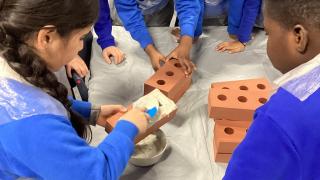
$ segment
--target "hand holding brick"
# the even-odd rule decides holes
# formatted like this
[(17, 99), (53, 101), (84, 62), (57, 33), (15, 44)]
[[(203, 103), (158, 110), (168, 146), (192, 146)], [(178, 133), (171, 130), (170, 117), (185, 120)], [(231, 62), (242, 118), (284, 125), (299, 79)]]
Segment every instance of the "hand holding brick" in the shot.
[[(135, 140), (135, 143), (137, 143), (146, 137), (160, 128), (160, 127), (168, 122), (174, 118), (177, 111), (177, 107), (176, 104), (157, 89), (156, 89), (144, 97), (142, 97), (137, 101), (128, 107), (129, 111), (132, 107), (141, 108), (151, 108), (151, 106), (157, 106), (152, 103), (151, 104), (148, 102), (154, 102), (154, 100), (156, 100), (158, 105), (158, 112), (156, 116), (150, 120), (148, 128), (145, 133), (141, 134), (138, 135)], [(108, 118), (106, 124), (105, 130), (109, 133), (110, 133), (115, 126), (118, 121), (122, 119), (120, 118), (125, 114), (121, 112), (118, 113)]]

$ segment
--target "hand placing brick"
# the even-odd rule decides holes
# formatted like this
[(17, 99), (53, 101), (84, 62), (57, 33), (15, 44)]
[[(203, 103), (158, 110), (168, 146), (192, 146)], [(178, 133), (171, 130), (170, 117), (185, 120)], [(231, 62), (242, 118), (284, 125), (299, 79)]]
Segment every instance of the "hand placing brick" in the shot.
[[(160, 127), (168, 122), (174, 118), (177, 111), (177, 107), (176, 104), (157, 89), (155, 89), (150, 93), (142, 97), (127, 108), (130, 109), (133, 107), (138, 108), (151, 108), (155, 106), (158, 108), (158, 112), (155, 117), (150, 120), (149, 122), (149, 126), (146, 132), (137, 136), (135, 140), (135, 143), (137, 143), (146, 137), (160, 128)], [(120, 112), (108, 118), (107, 121), (105, 129), (108, 133), (112, 131), (118, 121), (120, 120), (124, 113)]]
[(186, 77), (181, 65), (178, 60), (173, 59), (166, 63), (152, 76), (145, 82), (144, 87), (144, 93), (145, 95), (151, 92), (152, 90), (157, 89), (161, 90), (164, 94), (175, 102), (177, 102), (184, 94), (190, 86), (191, 84), (191, 77)]

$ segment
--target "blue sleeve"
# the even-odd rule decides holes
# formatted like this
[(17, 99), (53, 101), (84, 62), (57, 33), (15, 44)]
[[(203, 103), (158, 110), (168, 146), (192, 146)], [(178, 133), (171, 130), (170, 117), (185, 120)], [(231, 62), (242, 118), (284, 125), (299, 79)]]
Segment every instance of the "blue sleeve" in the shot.
[(71, 98), (68, 99), (71, 101), (72, 105), (71, 104), (71, 109), (77, 112), (83, 116), (85, 118), (89, 119), (90, 117), (91, 112), (91, 108), (92, 104), (90, 102), (82, 101), (75, 100)]
[(244, 140), (237, 148), (234, 152), (227, 168), (224, 180), (251, 180), (290, 179), (298, 179), (300, 171), (299, 162), (299, 156), (292, 141), (282, 129), (271, 119), (264, 115), (257, 115)]
[(194, 37), (198, 37), (202, 34), (203, 30), (203, 24), (204, 12), (205, 0), (198, 0), (200, 4), (199, 3), (200, 7), (200, 12), (198, 20), (196, 29), (195, 30)]
[(240, 25), (237, 33), (239, 41), (245, 43), (245, 42), (249, 42), (251, 39), (251, 34), (261, 8), (262, 0), (246, 0), (244, 4), (243, 14), (242, 16)]
[(107, 47), (116, 45), (113, 37), (111, 33), (112, 31), (112, 25), (110, 15), (110, 10), (108, 2), (108, 0), (99, 0), (100, 5), (99, 8), (99, 17), (97, 21), (94, 26), (94, 29), (98, 37), (97, 42), (100, 46), (102, 49), (102, 50), (106, 48)]
[(200, 1), (196, 0), (176, 0), (176, 10), (178, 15), (180, 28), (181, 30), (181, 36), (189, 36), (193, 38), (196, 30), (199, 19), (200, 14), (201, 12), (201, 8)]
[(146, 26), (141, 10), (138, 7), (136, 0), (115, 0), (115, 5), (119, 16), (126, 30), (130, 32), (132, 38), (139, 42), (140, 46), (145, 49), (149, 44), (153, 44), (152, 38), (151, 37)]
[(228, 33), (232, 35), (238, 35), (238, 30), (241, 23), (241, 19), (243, 15), (243, 10), (244, 4), (246, 0), (229, 0), (228, 23)]
[(127, 121), (119, 121), (115, 128), (99, 146), (95, 148), (88, 145), (83, 139), (79, 138), (68, 120), (60, 116), (46, 115), (39, 115), (11, 123), (2, 128), (0, 135), (4, 135), (7, 137), (1, 139), (2, 144), (9, 159), (14, 159), (14, 161), (10, 161), (11, 165), (15, 172), (22, 175), (28, 170), (34, 173), (42, 179), (51, 180), (65, 180), (70, 178), (80, 180), (90, 179), (99, 180), (117, 180), (123, 172), (132, 153), (134, 148), (134, 139), (138, 132), (138, 130), (136, 126)]

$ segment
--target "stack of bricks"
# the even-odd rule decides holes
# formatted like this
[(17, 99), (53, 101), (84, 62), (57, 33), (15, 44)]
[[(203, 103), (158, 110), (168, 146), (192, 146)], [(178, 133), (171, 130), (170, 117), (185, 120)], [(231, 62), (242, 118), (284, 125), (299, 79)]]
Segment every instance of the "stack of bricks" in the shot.
[[(155, 89), (159, 89), (162, 93), (175, 102), (176, 104), (180, 99), (185, 93), (189, 88), (191, 84), (191, 77), (186, 77), (182, 66), (177, 59), (172, 59), (164, 64), (159, 70), (144, 83), (144, 95), (148, 94)], [(176, 114), (177, 110), (171, 112), (168, 116), (157, 121), (157, 122), (147, 129), (146, 133), (138, 135), (139, 136), (135, 139), (135, 143), (137, 143), (149, 135), (157, 130), (162, 126), (174, 118)], [(113, 116), (107, 119), (106, 125), (105, 129), (108, 133), (112, 131), (120, 117), (124, 114), (122, 113), (118, 113)], [(132, 108), (132, 106), (129, 106), (128, 109)]]
[(214, 157), (216, 162), (228, 163), (234, 150), (241, 142), (244, 138), (252, 122), (255, 110), (267, 102), (272, 90), (270, 83), (265, 79), (261, 78), (259, 79), (255, 79), (235, 81), (216, 83), (212, 83), (208, 99), (208, 107), (209, 117), (215, 119), (214, 136)]

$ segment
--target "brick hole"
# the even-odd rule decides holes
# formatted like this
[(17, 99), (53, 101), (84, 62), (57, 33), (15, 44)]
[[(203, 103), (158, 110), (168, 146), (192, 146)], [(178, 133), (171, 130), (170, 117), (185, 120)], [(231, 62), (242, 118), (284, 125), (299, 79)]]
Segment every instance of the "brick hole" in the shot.
[(224, 89), (229, 89), (231, 88), (225, 87), (221, 88)]
[(226, 99), (228, 98), (224, 95), (218, 95), (218, 99), (222, 101), (228, 100)]
[(240, 90), (244, 90), (244, 91), (248, 90), (248, 87), (246, 86), (240, 86), (240, 88), (239, 86)]
[(247, 98), (243, 96), (239, 96), (238, 99), (238, 101), (243, 103), (247, 102)]
[(171, 71), (169, 71), (165, 73), (167, 74), (165, 75), (169, 76), (173, 76), (175, 74)]
[(257, 88), (262, 90), (266, 89), (266, 86), (263, 84), (257, 84)]
[(246, 129), (246, 134), (248, 131), (248, 129)]
[(163, 80), (159, 80), (158, 79), (157, 84), (161, 85), (165, 85), (165, 81)]
[(228, 127), (227, 126), (224, 130), (225, 133), (229, 135), (235, 134), (234, 133), (234, 132), (233, 128)]
[(267, 101), (267, 99), (265, 98), (259, 98), (259, 102), (262, 104), (265, 104)]
[(174, 66), (178, 68), (182, 68), (182, 65), (179, 63), (175, 63)]

